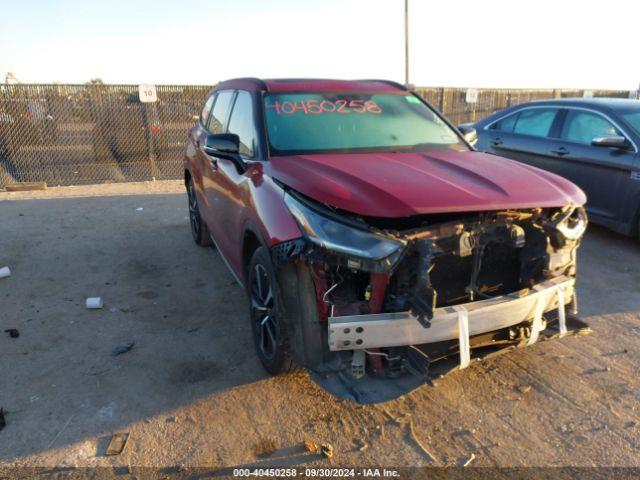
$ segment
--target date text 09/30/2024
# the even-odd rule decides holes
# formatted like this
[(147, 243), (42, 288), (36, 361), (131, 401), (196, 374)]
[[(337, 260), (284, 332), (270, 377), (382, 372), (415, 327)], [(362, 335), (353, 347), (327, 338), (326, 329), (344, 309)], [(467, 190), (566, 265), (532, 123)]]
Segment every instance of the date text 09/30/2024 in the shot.
[(294, 477), (322, 478), (331, 477), (339, 478), (346, 477), (379, 478), (383, 477), (390, 478), (394, 477), (397, 478), (400, 476), (398, 471), (393, 469), (381, 468), (306, 468), (302, 469), (294, 468), (264, 468), (250, 469), (247, 468), (243, 469), (233, 469), (233, 477), (277, 477), (281, 478)]

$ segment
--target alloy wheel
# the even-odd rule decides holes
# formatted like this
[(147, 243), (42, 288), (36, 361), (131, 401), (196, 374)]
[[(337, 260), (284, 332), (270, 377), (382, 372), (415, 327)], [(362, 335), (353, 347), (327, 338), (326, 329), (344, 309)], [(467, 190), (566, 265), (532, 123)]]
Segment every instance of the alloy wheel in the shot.
[(199, 211), (198, 209), (196, 193), (192, 182), (190, 182), (188, 190), (189, 212), (190, 222), (192, 233), (196, 240), (200, 237), (201, 223)]
[(256, 343), (262, 354), (266, 359), (270, 359), (274, 358), (277, 352), (279, 332), (278, 324), (275, 315), (273, 292), (266, 269), (260, 264), (256, 264), (252, 273), (250, 285), (252, 319), (255, 323), (254, 332), (256, 336)]

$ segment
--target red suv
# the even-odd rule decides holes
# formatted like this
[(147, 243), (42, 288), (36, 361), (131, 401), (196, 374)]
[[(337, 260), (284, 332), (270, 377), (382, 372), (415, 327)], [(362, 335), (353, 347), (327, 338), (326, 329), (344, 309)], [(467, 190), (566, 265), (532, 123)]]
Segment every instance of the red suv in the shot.
[(584, 192), (565, 179), (530, 166), (473, 150), (464, 136), (423, 99), (403, 86), (388, 81), (292, 80), (235, 79), (219, 83), (207, 97), (197, 125), (190, 129), (184, 162), (192, 235), (199, 246), (214, 244), (249, 297), (251, 327), (259, 359), (269, 372), (276, 375), (304, 365), (318, 383), (334, 394), (361, 402), (374, 402), (394, 397), (449, 371), (466, 367), (472, 360), (515, 346), (531, 345), (540, 338), (564, 334), (586, 326), (575, 317), (575, 254), (587, 224)]

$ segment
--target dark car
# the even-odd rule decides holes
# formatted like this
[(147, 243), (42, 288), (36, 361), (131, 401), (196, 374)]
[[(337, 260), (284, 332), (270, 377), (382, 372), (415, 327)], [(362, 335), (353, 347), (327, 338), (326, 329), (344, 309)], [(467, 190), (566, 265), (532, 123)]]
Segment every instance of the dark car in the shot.
[(575, 254), (586, 226), (583, 192), (569, 181), (548, 172), (473, 150), (461, 134), (420, 97), (398, 84), (382, 81), (237, 79), (218, 84), (208, 96), (197, 124), (189, 132), (184, 164), (192, 235), (199, 246), (214, 244), (248, 297), (252, 333), (261, 363), (272, 375), (290, 371), (298, 365), (308, 368), (317, 382), (336, 395), (364, 403), (392, 398), (485, 355), (535, 343), (539, 338), (565, 334), (585, 326), (564, 308), (575, 311)]
[(605, 226), (617, 232), (629, 235), (640, 235), (640, 158), (638, 152), (640, 141), (640, 102), (636, 100), (603, 98), (579, 99), (560, 99), (522, 104), (496, 113), (475, 124), (478, 138), (476, 148), (547, 170), (570, 180), (580, 187), (587, 195), (586, 207), (591, 221)]

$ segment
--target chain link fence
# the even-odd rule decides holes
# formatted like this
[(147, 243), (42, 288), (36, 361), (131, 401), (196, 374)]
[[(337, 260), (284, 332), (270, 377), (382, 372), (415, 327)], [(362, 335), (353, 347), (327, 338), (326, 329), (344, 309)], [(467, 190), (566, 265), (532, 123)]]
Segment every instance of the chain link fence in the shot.
[(137, 86), (91, 85), (0, 85), (0, 187), (16, 182), (45, 182), (49, 185), (61, 185), (177, 178), (181, 175), (181, 161), (188, 129), (194, 122), (194, 118), (200, 111), (209, 86), (157, 86), (158, 103), (140, 103)]
[[(45, 182), (50, 186), (182, 178), (182, 157), (188, 130), (194, 123), (210, 86), (156, 86), (158, 102), (140, 103), (137, 85), (57, 85), (0, 85), (0, 188), (10, 184), (24, 182)], [(583, 96), (582, 90), (478, 90), (477, 103), (466, 103), (466, 89), (419, 87), (417, 92), (446, 115), (455, 124), (476, 121), (502, 108), (537, 99)], [(609, 96), (628, 97), (628, 91), (595, 91), (593, 96)]]

